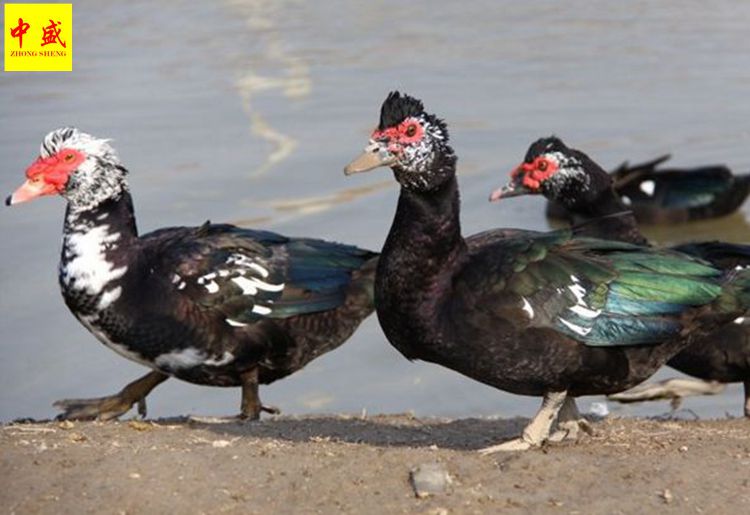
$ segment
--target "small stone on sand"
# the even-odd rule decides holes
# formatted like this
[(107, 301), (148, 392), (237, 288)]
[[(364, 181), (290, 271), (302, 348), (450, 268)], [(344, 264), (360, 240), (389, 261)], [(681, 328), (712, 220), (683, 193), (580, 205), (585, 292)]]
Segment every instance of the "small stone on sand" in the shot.
[(439, 463), (433, 462), (431, 463), (425, 463), (418, 466), (411, 470), (410, 475), (410, 480), (416, 496), (419, 498), (424, 498), (436, 494), (444, 493), (452, 481), (451, 477), (445, 467)]

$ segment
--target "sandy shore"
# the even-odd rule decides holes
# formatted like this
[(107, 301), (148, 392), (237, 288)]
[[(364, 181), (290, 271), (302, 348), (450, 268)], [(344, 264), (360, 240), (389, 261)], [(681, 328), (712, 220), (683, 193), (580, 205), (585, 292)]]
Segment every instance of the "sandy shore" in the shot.
[[(742, 419), (692, 422), (625, 419), (610, 419), (595, 423), (596, 435), (575, 444), (555, 444), (535, 451), (482, 457), (474, 450), (517, 433), (526, 420), (444, 419), (418, 419), (405, 414), (363, 418), (340, 416), (312, 417), (281, 417), (254, 424), (208, 425), (176, 420), (73, 423), (46, 422), (5, 425), (0, 432), (0, 506), (5, 513), (357, 513), (532, 513), (642, 513), (646, 512), (715, 513), (746, 512), (750, 506), (750, 421)], [(436, 463), (450, 476), (444, 492), (418, 499), (410, 480), (410, 471), (420, 465)]]

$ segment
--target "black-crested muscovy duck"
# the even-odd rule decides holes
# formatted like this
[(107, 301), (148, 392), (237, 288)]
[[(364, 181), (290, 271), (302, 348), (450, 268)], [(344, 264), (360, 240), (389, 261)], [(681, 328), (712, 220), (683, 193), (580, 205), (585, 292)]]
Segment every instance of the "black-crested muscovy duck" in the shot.
[[(600, 238), (606, 238), (644, 245), (649, 243), (641, 233), (634, 215), (622, 202), (613, 187), (613, 178), (585, 153), (568, 147), (557, 137), (541, 138), (531, 145), (522, 164), (512, 171), (510, 183), (492, 192), (491, 200), (526, 194), (542, 194), (549, 200), (564, 206), (570, 214), (579, 234)], [(696, 341), (669, 360), (668, 365), (682, 372), (701, 379), (726, 383), (743, 382), (745, 390), (744, 414), (750, 418), (750, 317), (741, 317)], [(696, 256), (727, 272), (750, 268), (750, 245), (711, 241), (682, 244), (671, 248), (676, 251)]]
[[(636, 220), (643, 224), (670, 224), (721, 217), (734, 213), (744, 202), (750, 193), (750, 174), (735, 175), (726, 165), (709, 165), (692, 168), (658, 168), (671, 157), (666, 155), (650, 161), (631, 166), (626, 162), (610, 172), (616, 197), (633, 212)], [(549, 199), (546, 211), (548, 217), (572, 222), (575, 214), (566, 208), (565, 204)]]
[(486, 384), (517, 394), (545, 397), (540, 410), (518, 438), (482, 451), (524, 450), (548, 440), (556, 418), (560, 431), (552, 433), (551, 440), (576, 435), (580, 422), (573, 397), (622, 391), (643, 381), (690, 341), (688, 335), (704, 333), (745, 313), (750, 305), (750, 272), (728, 274), (682, 254), (613, 241), (574, 237), (570, 229), (546, 233), (516, 230), (489, 231), (464, 239), (461, 233), (456, 163), (445, 122), (426, 112), (421, 101), (393, 91), (382, 105), (379, 124), (363, 154), (345, 168), (347, 175), (383, 166), (390, 167), (401, 188), (395, 217), (378, 263), (375, 284), (376, 312), (387, 339), (407, 358), (435, 362)]
[(295, 372), (315, 358), (341, 345), (373, 310), (373, 284), (377, 254), (348, 245), (307, 238), (292, 238), (271, 232), (205, 222), (203, 226), (163, 228), (139, 237), (127, 180), (127, 172), (110, 143), (70, 127), (51, 132), (43, 140), (39, 156), (26, 171), (27, 181), (5, 201), (9, 206), (47, 195), (59, 195), (67, 199), (59, 277), (64, 301), (79, 321), (107, 347), (153, 370), (109, 398), (63, 400), (56, 403), (64, 419), (116, 418), (136, 404), (145, 412), (145, 398), (153, 388), (171, 376), (193, 383), (216, 386), (241, 386), (242, 392), (240, 419), (257, 420), (261, 411), (275, 411), (260, 404), (257, 385), (267, 384)]

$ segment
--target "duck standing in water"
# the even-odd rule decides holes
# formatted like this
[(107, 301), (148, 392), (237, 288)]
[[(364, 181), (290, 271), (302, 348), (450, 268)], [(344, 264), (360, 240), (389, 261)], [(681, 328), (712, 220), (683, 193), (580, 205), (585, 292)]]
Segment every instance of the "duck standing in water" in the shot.
[[(649, 243), (639, 229), (635, 216), (621, 200), (614, 189), (612, 177), (587, 155), (579, 150), (569, 148), (558, 137), (547, 137), (534, 142), (529, 148), (523, 162), (512, 172), (510, 182), (492, 193), (491, 200), (530, 194), (541, 194), (551, 201), (564, 206), (571, 215), (573, 223), (578, 225), (577, 233), (600, 238), (607, 238), (644, 245)], [(742, 382), (745, 388), (744, 415), (750, 418), (750, 317), (740, 317), (735, 320), (699, 339), (669, 360), (668, 365), (684, 373), (705, 380), (725, 383)], [(707, 261), (728, 273), (735, 270), (744, 270), (750, 268), (750, 245), (711, 241), (676, 245), (672, 250), (683, 252)]]
[[(390, 343), (410, 360), (419, 359), (440, 364), (481, 382), (512, 393), (543, 397), (542, 407), (519, 438), (488, 448), (484, 452), (527, 449), (548, 439), (577, 438), (580, 422), (573, 397), (617, 392), (641, 383), (698, 334), (709, 331), (747, 312), (750, 302), (750, 273), (726, 273), (681, 254), (613, 241), (574, 237), (570, 229), (546, 233), (498, 229), (464, 239), (460, 226), (456, 160), (445, 123), (425, 110), (421, 101), (394, 91), (382, 105), (379, 124), (363, 154), (345, 168), (346, 175), (389, 166), (401, 188), (395, 216), (378, 264), (375, 283), (377, 317)], [(561, 431), (550, 433), (556, 420)]]
[(192, 383), (215, 386), (239, 386), (243, 390), (239, 419), (258, 420), (261, 411), (277, 411), (260, 404), (258, 384), (267, 384), (291, 374), (315, 358), (341, 345), (373, 310), (372, 292), (377, 254), (351, 246), (308, 238), (291, 238), (274, 233), (206, 222), (203, 226), (166, 228), (138, 236), (126, 171), (108, 140), (100, 139), (73, 128), (61, 128), (45, 136), (39, 156), (26, 171), (27, 180), (5, 202), (13, 205), (47, 195), (59, 195), (67, 200), (59, 274), (59, 281), (65, 302), (73, 314), (96, 338), (120, 355), (153, 369), (117, 394), (100, 398), (57, 401), (63, 419), (112, 419), (126, 413), (135, 403), (145, 416), (145, 398), (153, 388), (172, 376)]

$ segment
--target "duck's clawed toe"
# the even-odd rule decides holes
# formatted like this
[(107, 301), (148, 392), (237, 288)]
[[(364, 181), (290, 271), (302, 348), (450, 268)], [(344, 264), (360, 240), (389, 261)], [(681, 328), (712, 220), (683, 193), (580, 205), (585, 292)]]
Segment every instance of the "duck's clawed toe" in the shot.
[[(56, 401), (53, 406), (63, 411), (55, 418), (58, 420), (103, 420), (103, 421), (115, 419), (128, 412), (136, 401), (131, 400), (120, 394), (117, 394), (112, 396), (89, 399), (67, 399)], [(139, 413), (145, 416), (146, 412), (145, 398), (138, 401), (139, 407)]]
[(522, 437), (514, 439), (495, 445), (483, 448), (478, 451), (481, 455), (489, 455), (501, 452), (512, 452), (529, 450), (536, 445), (533, 444)]
[(104, 421), (115, 419), (126, 413), (137, 403), (138, 414), (145, 418), (147, 412), (146, 397), (157, 385), (165, 381), (169, 376), (157, 371), (152, 371), (126, 385), (119, 393), (110, 396), (88, 399), (66, 399), (57, 401), (52, 405), (64, 412), (55, 417), (59, 420), (100, 420)]
[(549, 438), (549, 442), (559, 442), (568, 441), (575, 442), (579, 440), (582, 432), (592, 437), (595, 433), (592, 425), (585, 418), (580, 418), (576, 420), (567, 420), (558, 423), (558, 428)]
[(281, 413), (281, 409), (275, 406), (271, 406), (261, 405), (261, 411), (264, 412), (274, 415), (280, 415)]

